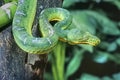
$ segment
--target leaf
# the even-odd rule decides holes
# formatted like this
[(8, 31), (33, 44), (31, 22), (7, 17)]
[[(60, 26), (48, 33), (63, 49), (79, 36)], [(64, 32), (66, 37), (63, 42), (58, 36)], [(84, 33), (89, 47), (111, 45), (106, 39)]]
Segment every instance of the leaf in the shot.
[[(86, 14), (96, 20), (97, 24), (97, 27), (102, 27), (98, 29), (102, 30), (100, 31), (103, 33), (111, 35), (119, 35), (120, 33), (119, 29), (117, 28), (117, 24), (116, 24), (107, 17), (104, 15), (94, 11), (86, 10)], [(114, 30), (114, 31), (113, 32), (113, 30)]]
[(96, 32), (95, 28), (96, 30), (96, 22), (92, 17), (91, 19), (88, 15), (87, 17), (86, 11), (71, 11), (71, 13), (73, 17), (73, 22), (72, 23), (73, 27), (76, 27), (80, 29), (85, 31), (89, 31), (90, 33), (95, 34)]
[(64, 0), (63, 3), (62, 7), (63, 6), (65, 8), (67, 8), (73, 5), (78, 2), (85, 2), (89, 0)]
[(107, 51), (111, 52), (116, 50), (117, 49), (117, 45), (116, 42), (112, 42), (111, 45), (110, 43), (107, 49)]
[(90, 33), (95, 34), (96, 33), (96, 29), (100, 29), (98, 30), (105, 34), (114, 35), (120, 35), (120, 31), (115, 23), (108, 18), (106, 16), (94, 11), (88, 10), (82, 10), (80, 11), (71, 11), (71, 13), (73, 17), (73, 24), (74, 26), (87, 31), (87, 29)]
[[(62, 5), (63, 7), (68, 7), (72, 5), (76, 2), (76, 0), (65, 0), (63, 1), (63, 5)], [(78, 0), (77, 1), (78, 1)]]
[(92, 75), (84, 73), (85, 74), (82, 74), (80, 79), (78, 80), (101, 80), (99, 77)]
[(116, 41), (119, 46), (120, 46), (120, 39), (119, 37)]
[(66, 76), (66, 80), (67, 80), (68, 77), (77, 71), (77, 70), (80, 66), (82, 58), (83, 58), (82, 53), (83, 55), (84, 50), (79, 50), (75, 48), (73, 54), (75, 54), (69, 63), (67, 67), (66, 73), (65, 78)]
[(111, 77), (105, 76), (100, 79), (102, 80), (114, 80), (110, 78)]
[[(96, 19), (96, 20), (98, 24), (98, 26), (101, 32), (106, 34), (113, 35), (120, 35), (120, 31), (117, 27), (117, 24), (116, 24), (107, 17), (106, 16), (94, 11), (90, 11), (86, 10), (86, 13), (93, 18)], [(113, 30), (114, 30), (114, 31), (113, 32)]]
[(117, 74), (113, 74), (113, 80), (120, 80), (120, 73), (115, 73)]
[[(119, 10), (120, 8), (120, 1), (118, 0), (111, 0), (110, 2), (118, 7)], [(110, 0), (108, 0), (108, 1), (109, 1)]]
[(95, 55), (94, 53), (93, 59), (95, 62), (100, 63), (106, 63), (107, 62), (109, 57), (109, 53), (100, 51), (98, 51)]
[(110, 43), (103, 41), (102, 40), (99, 46), (100, 48), (105, 50), (109, 47)]
[(98, 0), (64, 0), (63, 3), (63, 5), (61, 5), (65, 8), (67, 8), (73, 5), (75, 5), (75, 3), (80, 3), (78, 2), (86, 3), (90, 1), (98, 3), (102, 1)]
[(118, 8), (119, 10), (120, 8), (120, 1), (117, 0), (112, 3), (115, 4)]
[(77, 45), (83, 48), (83, 49), (91, 53), (93, 53), (93, 46), (89, 45), (81, 44)]

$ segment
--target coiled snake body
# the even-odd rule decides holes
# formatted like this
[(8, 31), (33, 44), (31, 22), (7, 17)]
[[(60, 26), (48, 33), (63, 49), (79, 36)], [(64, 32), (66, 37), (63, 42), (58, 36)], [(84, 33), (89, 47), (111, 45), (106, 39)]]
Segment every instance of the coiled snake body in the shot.
[[(70, 44), (89, 44), (94, 46), (98, 44), (100, 41), (97, 37), (92, 35), (88, 32), (84, 31), (80, 31), (82, 30), (75, 28), (69, 29), (67, 28), (71, 25), (72, 19), (72, 18), (70, 14), (67, 10), (60, 8), (51, 8), (45, 9), (40, 13), (39, 22), (39, 28), (42, 34), (42, 37), (36, 37), (32, 36), (32, 32), (31, 30), (35, 15), (36, 11), (36, 8), (37, 0), (19, 0), (16, 12), (14, 16), (12, 27), (12, 30), (14, 38), (19, 47), (25, 51), (31, 53), (38, 54), (42, 54), (47, 53), (51, 50), (52, 50), (59, 40), (66, 42), (68, 42)], [(51, 21), (57, 21), (57, 23), (53, 26), (49, 23)]]

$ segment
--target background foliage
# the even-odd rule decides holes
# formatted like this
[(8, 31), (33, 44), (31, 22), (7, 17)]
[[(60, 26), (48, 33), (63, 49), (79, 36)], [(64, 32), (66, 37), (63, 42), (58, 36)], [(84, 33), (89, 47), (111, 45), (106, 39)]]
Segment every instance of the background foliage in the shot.
[[(56, 52), (60, 54), (56, 57), (60, 59), (59, 60), (57, 63), (57, 66), (64, 71), (57, 70), (59, 71), (57, 72), (56, 70), (56, 74), (62, 74), (59, 76), (64, 76), (66, 80), (120, 80), (120, 49), (119, 51), (120, 45), (120, 0), (64, 0), (63, 5), (64, 8), (68, 9), (71, 13), (73, 17), (73, 21), (71, 26), (75, 26), (81, 29), (88, 31), (97, 36), (101, 39), (101, 43), (97, 46), (95, 47), (87, 45), (76, 45), (74, 46), (66, 44), (63, 46), (59, 45), (55, 48), (57, 49), (52, 52)], [(49, 55), (48, 64), (46, 69), (45, 78), (47, 80), (54, 80), (52, 79), (58, 76), (53, 75), (52, 72), (53, 72), (51, 68), (54, 64), (54, 61), (58, 61), (57, 60), (55, 56), (54, 60), (52, 54)], [(6, 3), (12, 1), (18, 1), (16, 0), (4, 0)], [(63, 56), (63, 57), (60, 56), (61, 52)], [(63, 64), (61, 60), (61, 58), (64, 62)], [(65, 59), (64, 61), (64, 57), (65, 55)], [(61, 80), (63, 80), (62, 77)], [(61, 51), (62, 49), (62, 53)], [(65, 67), (64, 65), (65, 63)]]
[[(65, 66), (64, 73), (65, 79), (70, 80), (120, 80), (120, 49), (119, 51), (120, 45), (120, 5), (120, 0), (64, 0), (63, 5), (64, 8), (68, 9), (71, 13), (73, 17), (73, 21), (72, 26), (76, 26), (80, 28), (81, 29), (86, 30), (97, 36), (101, 39), (101, 43), (98, 46), (94, 47), (87, 45), (81, 45), (72, 46), (67, 44), (67, 47), (65, 56)], [(50, 55), (49, 60), (49, 62), (46, 69), (47, 69), (45, 76), (46, 80), (53, 80), (53, 78), (51, 72), (51, 67), (50, 69), (52, 57)]]

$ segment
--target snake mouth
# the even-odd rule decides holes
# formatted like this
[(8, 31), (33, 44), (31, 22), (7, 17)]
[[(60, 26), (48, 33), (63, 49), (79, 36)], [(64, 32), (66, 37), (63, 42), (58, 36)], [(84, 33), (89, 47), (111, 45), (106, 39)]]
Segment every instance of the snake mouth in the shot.
[(71, 45), (75, 45), (80, 44), (85, 44), (95, 46), (98, 44), (86, 42), (67, 42)]
[(99, 44), (100, 43), (96, 43), (92, 42), (94, 43), (86, 42), (67, 42), (72, 45), (81, 44), (85, 44), (95, 46)]
[(78, 41), (70, 42), (72, 41), (68, 42), (68, 43), (72, 45), (81, 44), (85, 44), (95, 46), (99, 44), (100, 43), (100, 39), (96, 38), (98, 39), (92, 39), (95, 41), (90, 40), (84, 41)]
[(96, 46), (101, 42), (99, 41), (97, 42), (85, 42), (81, 43), (83, 42), (79, 43), (80, 44), (86, 44), (94, 46)]

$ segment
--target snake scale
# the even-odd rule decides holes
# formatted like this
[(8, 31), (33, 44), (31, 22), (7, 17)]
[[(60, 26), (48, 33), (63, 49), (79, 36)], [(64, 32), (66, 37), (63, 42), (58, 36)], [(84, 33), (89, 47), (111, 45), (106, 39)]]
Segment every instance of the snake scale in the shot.
[[(42, 37), (34, 37), (32, 34), (32, 27), (36, 11), (37, 4), (37, 0), (19, 0), (18, 3), (18, 4), (13, 20), (12, 26), (12, 30), (15, 41), (20, 48), (25, 51), (29, 53), (38, 54), (42, 54), (47, 53), (53, 49), (57, 44), (57, 43), (59, 40), (64, 42), (68, 42), (68, 43), (73, 45), (76, 44), (89, 44), (94, 46), (98, 44), (101, 41), (95, 36), (94, 36), (88, 32), (84, 31), (80, 31), (82, 30), (76, 28), (68, 29), (72, 22), (72, 18), (70, 13), (66, 9), (60, 8), (49, 8), (45, 9), (40, 13), (39, 18), (39, 30), (42, 34)], [(53, 27), (50, 23), (50, 21), (57, 21)], [(0, 22), (1, 24), (2, 22), (2, 21)]]

